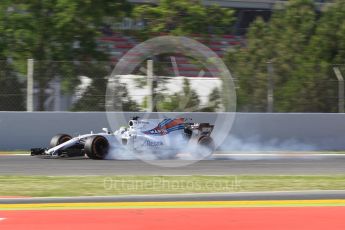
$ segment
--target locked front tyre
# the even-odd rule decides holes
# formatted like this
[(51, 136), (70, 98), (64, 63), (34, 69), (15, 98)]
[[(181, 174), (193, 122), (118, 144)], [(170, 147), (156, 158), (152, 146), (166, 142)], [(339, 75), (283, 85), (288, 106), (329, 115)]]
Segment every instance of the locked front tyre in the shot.
[(84, 150), (87, 156), (91, 159), (105, 159), (105, 158), (108, 153), (109, 148), (109, 144), (108, 140), (104, 137), (99, 135), (95, 136), (94, 136), (87, 139), (84, 146)]

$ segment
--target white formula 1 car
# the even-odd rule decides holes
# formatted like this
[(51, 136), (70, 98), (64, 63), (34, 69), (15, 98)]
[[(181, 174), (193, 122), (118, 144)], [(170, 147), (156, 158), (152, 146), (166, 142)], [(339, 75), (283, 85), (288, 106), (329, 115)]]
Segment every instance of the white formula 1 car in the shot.
[[(95, 134), (92, 133), (78, 136), (73, 138), (69, 135), (65, 134), (58, 134), (51, 139), (50, 148), (35, 148), (31, 149), (31, 156), (42, 155), (56, 157), (61, 157), (86, 156), (92, 159), (106, 159), (109, 152), (115, 149), (121, 151), (130, 151), (136, 153), (151, 151), (159, 156), (160, 155), (171, 158), (175, 156), (182, 150), (187, 148), (187, 146), (193, 145), (207, 151), (206, 155), (211, 155), (215, 148), (214, 142), (210, 135), (214, 127), (208, 123), (187, 123), (184, 118), (169, 119), (169, 118), (161, 120), (154, 119), (141, 120), (136, 117), (130, 120), (127, 127), (123, 127), (112, 133), (103, 127), (104, 132)], [(161, 154), (167, 152), (173, 154)]]

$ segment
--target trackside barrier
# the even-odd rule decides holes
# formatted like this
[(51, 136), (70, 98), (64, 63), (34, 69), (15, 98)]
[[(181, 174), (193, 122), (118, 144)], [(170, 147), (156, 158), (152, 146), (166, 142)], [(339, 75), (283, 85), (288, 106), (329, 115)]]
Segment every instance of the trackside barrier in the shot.
[[(220, 148), (224, 150), (337, 150), (345, 150), (345, 114), (319, 113), (236, 113), (235, 119), (231, 130), (226, 140)], [(33, 147), (47, 146), (52, 136), (58, 133), (67, 133), (71, 135), (76, 135), (91, 132), (89, 131), (98, 132), (104, 127), (109, 127), (105, 112), (0, 112), (0, 150), (24, 150)], [(212, 122), (218, 113), (190, 113), (184, 115), (193, 118), (193, 122)], [(139, 116), (143, 117), (144, 113), (118, 113), (114, 112), (110, 116), (119, 117), (125, 117), (127, 120), (134, 116)], [(173, 113), (161, 114), (167, 117), (177, 115)], [(152, 113), (153, 116), (160, 115)]]

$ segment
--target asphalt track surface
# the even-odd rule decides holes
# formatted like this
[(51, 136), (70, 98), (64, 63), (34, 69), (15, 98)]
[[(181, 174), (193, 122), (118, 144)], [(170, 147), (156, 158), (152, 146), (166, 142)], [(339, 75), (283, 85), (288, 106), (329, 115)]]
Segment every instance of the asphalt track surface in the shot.
[(179, 167), (162, 167), (138, 160), (93, 160), (81, 158), (45, 159), (23, 155), (0, 155), (0, 175), (47, 175), (51, 176), (66, 175), (166, 175), (243, 175), (247, 174), (264, 175), (316, 175), (345, 174), (345, 154), (326, 154), (322, 155), (318, 154), (310, 155), (262, 155), (249, 154), (245, 155), (229, 155), (216, 156), (211, 160), (203, 160), (187, 166)]

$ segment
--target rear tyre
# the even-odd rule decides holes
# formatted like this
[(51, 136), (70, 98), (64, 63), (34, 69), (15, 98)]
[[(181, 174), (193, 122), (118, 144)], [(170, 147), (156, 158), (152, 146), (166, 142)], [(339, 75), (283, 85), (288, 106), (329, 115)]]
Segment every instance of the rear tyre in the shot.
[(215, 150), (215, 145), (213, 139), (209, 136), (203, 136), (198, 140), (198, 144), (200, 148), (200, 152), (201, 151), (203, 156), (206, 157), (210, 157), (213, 153)]
[(72, 137), (70, 135), (66, 134), (58, 134), (52, 138), (50, 142), (50, 148), (56, 147), (56, 146), (61, 144), (72, 139)]
[(98, 135), (97, 136), (93, 136), (87, 139), (84, 146), (84, 150), (88, 157), (92, 159), (105, 159), (109, 149), (109, 145), (108, 141), (105, 137)]

